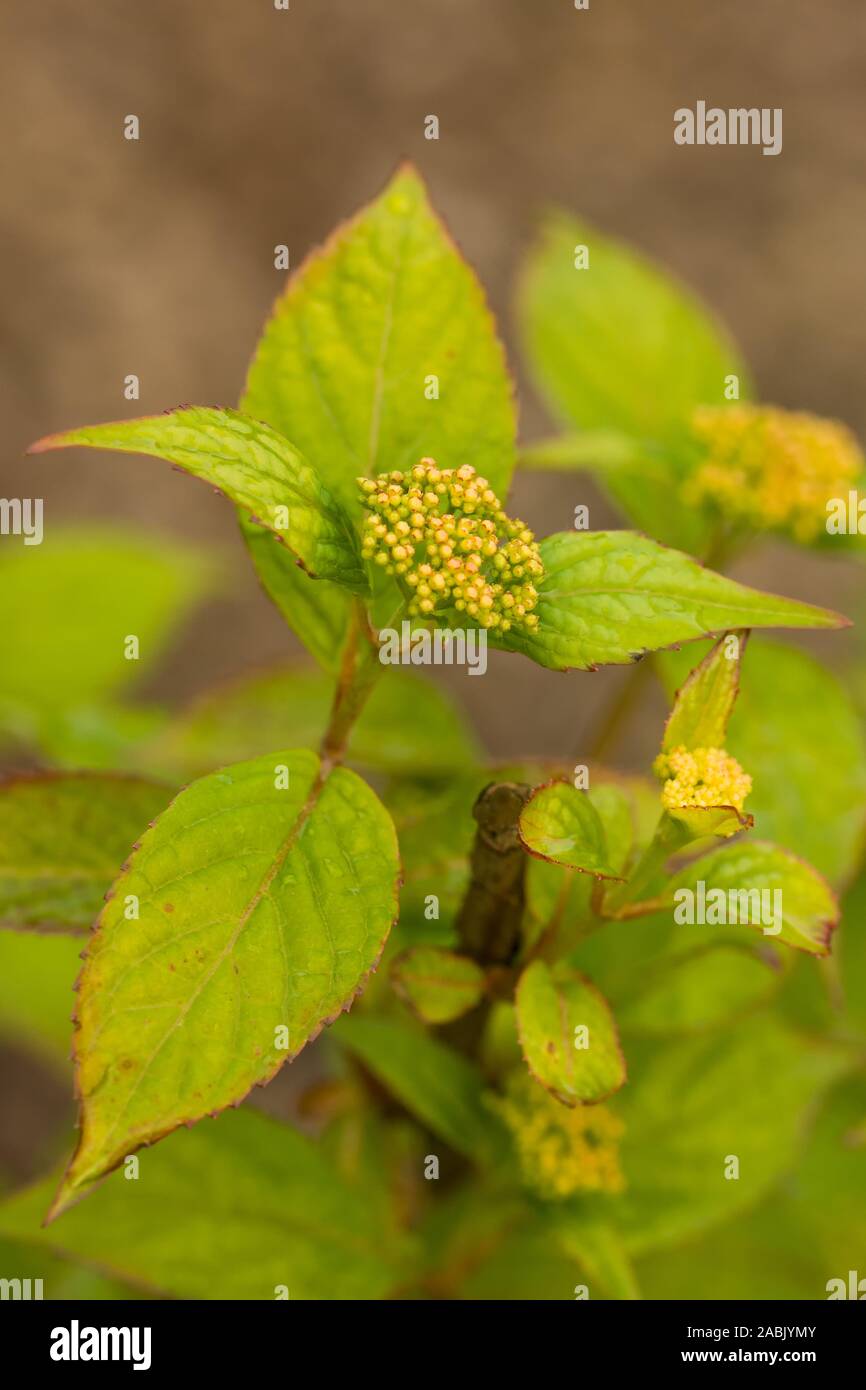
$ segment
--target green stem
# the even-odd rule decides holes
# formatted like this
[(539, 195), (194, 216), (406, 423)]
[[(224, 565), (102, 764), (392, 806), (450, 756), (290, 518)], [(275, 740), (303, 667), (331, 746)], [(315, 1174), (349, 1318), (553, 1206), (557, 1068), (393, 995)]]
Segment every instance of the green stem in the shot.
[(603, 915), (608, 918), (620, 919), (645, 914), (660, 906), (660, 892), (666, 877), (666, 866), (672, 855), (689, 843), (692, 837), (685, 826), (665, 812), (659, 820), (654, 836), (627, 882), (614, 887), (605, 894), (603, 905)]
[(381, 673), (378, 642), (372, 629), (363, 603), (357, 597), (353, 602), (353, 610), (328, 725), (322, 740), (320, 752), (324, 763), (329, 764), (342, 761), (351, 731)]

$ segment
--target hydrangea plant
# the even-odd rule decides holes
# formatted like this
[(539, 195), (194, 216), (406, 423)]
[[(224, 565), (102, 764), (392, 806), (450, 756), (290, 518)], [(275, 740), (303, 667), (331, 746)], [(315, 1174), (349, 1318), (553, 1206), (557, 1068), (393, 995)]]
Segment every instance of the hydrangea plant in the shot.
[[(288, 280), (256, 349), (239, 409), (190, 406), (45, 437), (32, 454), (80, 445), (162, 458), (225, 494), (263, 587), (319, 667), (243, 679), (177, 715), (123, 705), (118, 631), (148, 635), (147, 651), (213, 578), (213, 567), (164, 547), (152, 551), (100, 536), (60, 541), (12, 641), (12, 675), (0, 701), (4, 739), (36, 750), (44, 768), (0, 785), (0, 912), (5, 980), (0, 1020), (53, 1056), (80, 949), (72, 1046), (81, 1125), (68, 1167), (0, 1208), (0, 1238), (109, 1270), (114, 1278), (175, 1298), (632, 1297), (714, 1291), (715, 1260), (701, 1264), (694, 1245), (723, 1224), (741, 1277), (782, 1232), (811, 1235), (815, 1261), (792, 1296), (822, 1296), (823, 1281), (850, 1263), (858, 1153), (840, 1139), (863, 1114), (864, 947), (830, 957), (831, 939), (862, 853), (866, 752), (851, 700), (838, 681), (798, 648), (747, 638), (755, 628), (839, 629), (847, 620), (828, 610), (744, 586), (719, 569), (764, 532), (825, 546), (825, 505), (863, 479), (863, 456), (841, 424), (751, 403), (747, 368), (703, 306), (661, 272), (572, 218), (554, 218), (526, 266), (519, 299), (527, 356), (565, 432), (517, 454), (513, 387), (483, 291), (432, 209), (418, 174), (402, 167), (380, 197), (347, 223)], [(613, 771), (607, 756), (622, 704), (595, 747), (551, 765), (487, 766), (459, 713), (434, 684), (384, 658), (384, 634), (407, 625), (406, 663), (417, 631), (469, 637), (581, 681), (608, 664), (657, 673), (671, 708), (648, 776)], [(566, 529), (540, 539), (508, 509), (507, 492), (517, 461), (525, 468), (591, 469), (636, 530)], [(304, 1079), (291, 1124), (242, 1103), (290, 1062)], [(824, 1221), (806, 1142), (832, 1149), (845, 1221)], [(34, 625), (69, 654), (70, 688), (58, 699), (27, 648)], [(15, 560), (6, 561), (0, 616), (25, 583)], [(675, 1257), (691, 1241), (688, 1282)], [(754, 1238), (737, 1224), (757, 1209)]]

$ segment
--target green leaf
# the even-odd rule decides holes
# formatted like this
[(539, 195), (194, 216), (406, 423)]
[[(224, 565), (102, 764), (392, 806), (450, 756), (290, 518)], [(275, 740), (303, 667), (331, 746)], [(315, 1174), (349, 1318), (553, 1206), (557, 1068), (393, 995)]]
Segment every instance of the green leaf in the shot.
[[(240, 679), (197, 700), (143, 752), (146, 763), (180, 775), (198, 775), (225, 763), (242, 761), (288, 743), (297, 746), (317, 746), (324, 734), (335, 690), (334, 683), (323, 674), (305, 669), (283, 668)], [(458, 711), (443, 690), (415, 673), (396, 671), (383, 676), (373, 690), (350, 737), (349, 757), (358, 764), (394, 773), (443, 773), (470, 765), (477, 757), (477, 748)]]
[(486, 987), (484, 970), (472, 959), (441, 948), (426, 946), (417, 946), (401, 953), (392, 963), (391, 974), (395, 987), (419, 1017), (428, 1023), (441, 1024), (458, 1018), (474, 1007), (484, 995)]
[[(79, 986), (76, 1059), (82, 1118), (80, 1143), (57, 1198), (57, 1211), (138, 1146), (237, 1101), (255, 1084), (264, 1082), (350, 1004), (379, 959), (396, 913), (397, 849), (391, 818), (365, 783), (346, 769), (327, 770), (311, 752), (292, 750), (233, 766), (187, 786), (144, 836), (113, 889), (90, 943)], [(130, 900), (138, 902), (138, 919), (126, 917)]]
[[(777, 941), (814, 955), (828, 955), (830, 948), (830, 938), (839, 918), (838, 902), (826, 881), (809, 865), (788, 851), (767, 842), (743, 840), (721, 848), (689, 865), (670, 880), (667, 890), (673, 897), (684, 888), (691, 894), (702, 881), (706, 892), (724, 894), (729, 918), (732, 893), (736, 895), (737, 910), (742, 917), (744, 906), (752, 928), (760, 931), (772, 941)], [(763, 918), (755, 923), (758, 902), (762, 903)], [(766, 917), (772, 918), (768, 926), (761, 924)], [(749, 905), (743, 900), (742, 894), (749, 894)]]
[[(110, 701), (98, 705), (78, 706), (68, 710), (50, 712), (41, 720), (38, 735), (38, 743), (45, 760), (55, 767), (72, 771), (129, 772), (141, 763), (141, 750), (163, 730), (169, 719), (167, 711), (155, 706), (128, 706)], [(145, 764), (145, 769), (149, 774), (153, 769)]]
[(592, 1281), (588, 1290), (591, 1298), (598, 1295), (599, 1288), (602, 1296), (625, 1301), (639, 1300), (641, 1296), (630, 1260), (619, 1235), (612, 1225), (579, 1218), (573, 1211), (567, 1212), (555, 1211), (547, 1215), (551, 1239), (569, 1256), (577, 1261)]
[[(748, 803), (761, 837), (779, 843), (805, 858), (836, 886), (849, 879), (862, 859), (866, 818), (866, 739), (855, 705), (839, 680), (805, 652), (769, 639), (752, 637), (742, 664), (739, 696), (728, 731), (727, 748), (754, 780)], [(656, 659), (669, 691), (682, 679), (689, 653), (666, 653)]]
[(134, 841), (169, 800), (170, 788), (133, 776), (112, 777), (94, 774), (45, 774), (14, 777), (0, 784), (0, 926), (43, 931), (87, 932), (102, 907), (105, 894), (130, 851)]
[(695, 748), (724, 748), (728, 725), (738, 693), (741, 655), (749, 633), (730, 633), (721, 638), (689, 676), (677, 693), (672, 710), (665, 727), (662, 750), (667, 752), (678, 747)]
[(624, 1003), (617, 1001), (617, 1017), (623, 1032), (656, 1035), (686, 1034), (706, 1031), (752, 1010), (765, 1002), (781, 985), (781, 976), (769, 960), (761, 958), (756, 952), (729, 943), (718, 946), (701, 946), (678, 957), (667, 957), (649, 966), (648, 972), (634, 996)]
[(255, 419), (233, 410), (188, 406), (164, 414), (75, 429), (44, 438), (29, 448), (32, 454), (66, 447), (81, 446), (158, 456), (225, 493), (288, 548), (295, 560), (312, 576), (337, 583), (357, 593), (367, 593), (368, 583), (351, 523), (314, 469), (282, 434)]
[(525, 1058), (534, 1077), (564, 1104), (595, 1103), (608, 1097), (625, 1084), (626, 1069), (613, 1017), (605, 999), (586, 978), (576, 972), (562, 968), (552, 971), (543, 960), (536, 960), (524, 970), (518, 983), (516, 995), (518, 1033)]
[(74, 985), (81, 968), (82, 941), (76, 937), (54, 934), (0, 932), (0, 1034), (33, 1049), (49, 1062), (68, 1064), (72, 1039), (72, 1016), (75, 1002)]
[(47, 1231), (39, 1225), (52, 1185), (45, 1182), (0, 1206), (0, 1234), (79, 1258), (152, 1291), (189, 1299), (274, 1299), (285, 1285), (290, 1299), (382, 1299), (398, 1279), (402, 1251), (384, 1239), (376, 1205), (363, 1190), (347, 1186), (319, 1149), (297, 1133), (248, 1109), (222, 1116), (218, 1124), (174, 1135), (166, 1145), (141, 1156), (138, 1182), (115, 1173), (84, 1206), (68, 1211)]
[[(840, 1053), (813, 1045), (765, 1014), (704, 1038), (629, 1043), (630, 1083), (617, 1100), (617, 1109), (626, 1126), (621, 1154), (627, 1185), (621, 1196), (581, 1204), (577, 1209), (614, 1220), (631, 1254), (667, 1246), (694, 1235), (754, 1204), (797, 1160), (809, 1111), (820, 1094), (848, 1065)], [(739, 1160), (739, 1177), (726, 1179), (724, 1174), (732, 1156)]]
[[(129, 686), (143, 670), (158, 661), (213, 577), (199, 556), (160, 537), (116, 529), (52, 530), (40, 549), (4, 547), (0, 559), (0, 629), (3, 645), (3, 671), (0, 683), (0, 727), (25, 741), (37, 740), (43, 721), (80, 706), (98, 704)], [(126, 636), (138, 636), (140, 660), (125, 659)]]
[(262, 586), (288, 624), (322, 668), (334, 676), (339, 674), (343, 649), (350, 628), (352, 600), (346, 589), (323, 579), (313, 579), (297, 564), (285, 547), (275, 543), (272, 534), (250, 520), (242, 510), (238, 509), (238, 521), (256, 572)]
[(341, 1021), (334, 1034), (411, 1113), (458, 1151), (477, 1164), (492, 1164), (505, 1147), (505, 1132), (484, 1101), (484, 1083), (480, 1072), (471, 1062), (416, 1025), (387, 1018), (355, 1015)]
[(598, 812), (587, 794), (564, 782), (554, 782), (536, 790), (525, 805), (520, 817), (519, 832), (522, 843), (530, 853), (546, 860), (600, 878), (619, 878), (610, 862), (604, 827)]
[(538, 627), (531, 634), (512, 630), (496, 644), (523, 653), (541, 665), (555, 669), (593, 669), (602, 664), (626, 664), (640, 658), (645, 652), (741, 627), (785, 627), (832, 628), (846, 625), (846, 620), (831, 611), (753, 590), (704, 568), (688, 556), (631, 532), (556, 533), (540, 543), (545, 573), (538, 586)]
[[(582, 221), (559, 213), (549, 217), (524, 272), (519, 304), (523, 336), (533, 373), (553, 411), (569, 430), (619, 432), (624, 455), (630, 443), (636, 457), (610, 469), (604, 460), (599, 472), (603, 485), (634, 524), (686, 549), (696, 549), (706, 541), (706, 523), (692, 507), (671, 505), (672, 495), (689, 466), (688, 421), (696, 405), (723, 404), (727, 376), (737, 374), (741, 400), (751, 394), (747, 368), (733, 344), (695, 295), (644, 257)], [(589, 268), (575, 269), (575, 247), (585, 245), (589, 251)]]
[[(291, 276), (260, 341), (249, 372), (242, 408), (289, 435), (316, 465), (325, 481), (348, 506), (357, 507), (355, 478), (410, 466), (426, 455), (453, 469), (471, 463), (504, 500), (514, 465), (514, 404), (503, 352), (482, 289), (432, 209), (421, 179), (408, 164), (400, 169), (380, 196), (345, 224)], [(439, 399), (426, 399), (425, 382), (430, 375), (438, 377)]]
[[(548, 217), (542, 237), (526, 265), (521, 294), (521, 314), (532, 365), (553, 405), (568, 422), (580, 429), (617, 429), (637, 439), (679, 439), (686, 418), (697, 404), (723, 404), (726, 375), (736, 373), (740, 378), (741, 399), (748, 385), (745, 367), (731, 341), (697, 297), (670, 274), (619, 241), (609, 238), (587, 223), (561, 213)], [(575, 246), (586, 245), (589, 250), (589, 269), (575, 269)]]
[(35, 1293), (36, 1286), (33, 1281), (40, 1280), (40, 1296), (47, 1301), (76, 1300), (101, 1301), (142, 1300), (142, 1293), (129, 1286), (56, 1256), (46, 1249), (23, 1242), (12, 1242), (0, 1238), (0, 1279), (31, 1279), (31, 1291)]
[[(494, 775), (488, 770), (481, 769), (460, 774), (456, 771), (448, 781), (429, 786), (414, 779), (396, 781), (386, 791), (385, 800), (397, 828), (403, 874), (400, 923), (397, 929), (404, 943), (456, 945), (454, 921), (469, 880), (469, 856), (476, 828), (472, 808), (479, 793)], [(426, 914), (430, 896), (435, 896), (438, 916), (430, 919)]]
[[(562, 955), (582, 934), (581, 928), (593, 918), (591, 904), (594, 886), (592, 876), (577, 869), (565, 868), (559, 863), (541, 859), (534, 855), (527, 867), (526, 884), (527, 905), (536, 930), (524, 933), (530, 945), (552, 921), (556, 923), (557, 952)], [(615, 876), (624, 875), (635, 840), (636, 809), (633, 795), (628, 788), (611, 782), (594, 784), (585, 794), (600, 819), (604, 836), (605, 855)]]

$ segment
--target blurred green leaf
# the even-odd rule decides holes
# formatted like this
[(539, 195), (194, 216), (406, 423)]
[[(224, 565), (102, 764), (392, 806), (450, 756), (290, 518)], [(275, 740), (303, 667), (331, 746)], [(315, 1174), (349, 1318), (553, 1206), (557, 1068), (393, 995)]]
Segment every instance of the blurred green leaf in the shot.
[[(137, 1147), (241, 1099), (254, 1084), (266, 1081), (351, 1002), (378, 961), (396, 913), (397, 846), (391, 818), (367, 785), (347, 769), (326, 770), (313, 753), (294, 750), (235, 765), (187, 786), (144, 835), (115, 886), (90, 941), (78, 994), (77, 1090), (82, 1102), (81, 1138), (57, 1200), (57, 1211)], [(137, 902), (138, 918), (127, 917), (129, 899)]]
[[(604, 431), (609, 440), (619, 434), (617, 466), (597, 468), (599, 479), (632, 523), (668, 542), (696, 552), (707, 540), (706, 521), (691, 507), (672, 505), (672, 496), (690, 464), (689, 417), (697, 404), (723, 404), (727, 376), (737, 375), (741, 400), (751, 394), (747, 368), (733, 344), (697, 297), (666, 272), (630, 248), (577, 219), (558, 212), (548, 218), (524, 271), (519, 302), (523, 338), (533, 373), (550, 406), (568, 430)], [(586, 245), (590, 260), (586, 269), (575, 268), (575, 250)]]
[(65, 1213), (47, 1230), (39, 1225), (54, 1183), (48, 1181), (7, 1201), (0, 1209), (0, 1234), (97, 1264), (115, 1276), (179, 1298), (273, 1300), (284, 1285), (290, 1299), (383, 1299), (398, 1280), (402, 1252), (386, 1239), (377, 1216), (377, 1204), (343, 1182), (319, 1149), (295, 1132), (249, 1110), (223, 1115), (217, 1124), (174, 1135), (165, 1145), (141, 1156), (139, 1180), (127, 1180), (122, 1173), (113, 1174), (85, 1204)]
[[(866, 738), (852, 701), (839, 680), (805, 652), (765, 638), (752, 638), (742, 663), (739, 698), (730, 723), (727, 748), (754, 780), (747, 806), (755, 818), (757, 833), (804, 857), (837, 886), (849, 879), (862, 859), (866, 826)], [(675, 687), (694, 658), (691, 653), (679, 652), (656, 657), (668, 690)]]
[(566, 1254), (577, 1260), (592, 1282), (588, 1290), (590, 1297), (598, 1296), (598, 1290), (605, 1297), (627, 1301), (635, 1300), (641, 1297), (634, 1271), (620, 1236), (611, 1225), (579, 1219), (574, 1213), (552, 1212), (550, 1216), (549, 1226), (551, 1238)]
[[(814, 1046), (763, 1013), (707, 1038), (654, 1041), (632, 1039), (629, 1046), (629, 1084), (614, 1103), (626, 1126), (621, 1156), (628, 1186), (621, 1196), (588, 1200), (576, 1208), (615, 1223), (632, 1254), (670, 1245), (730, 1217), (756, 1202), (797, 1162), (809, 1113), (820, 1095), (850, 1065), (842, 1052)], [(738, 1177), (725, 1178), (734, 1157), (738, 1162)]]
[[(3, 659), (0, 680), (0, 730), (28, 742), (38, 741), (44, 720), (52, 726), (62, 712), (99, 704), (118, 694), (161, 657), (212, 577), (204, 562), (195, 554), (165, 539), (114, 529), (48, 531), (39, 551), (5, 548), (0, 559), (0, 630), (3, 636)], [(140, 660), (127, 660), (124, 654), (127, 635), (138, 637)]]
[(82, 940), (72, 936), (0, 932), (0, 1034), (31, 1046), (48, 1060), (65, 1064), (69, 1059), (72, 1041), (72, 1016), (76, 1000), (73, 987), (81, 968)]
[(415, 946), (401, 953), (391, 964), (391, 977), (396, 988), (417, 1015), (427, 1023), (437, 1024), (453, 1021), (474, 1007), (485, 993), (486, 984), (484, 972), (474, 960), (439, 947)]
[(357, 1015), (341, 1020), (334, 1034), (341, 1045), (349, 1049), (380, 1082), (390, 1090), (407, 1109), (458, 1152), (478, 1164), (492, 1164), (506, 1145), (504, 1130), (483, 1101), (484, 1081), (474, 1064), (411, 1021)]
[(853, 1141), (853, 1127), (866, 1104), (863, 1078), (855, 1078), (833, 1091), (825, 1103), (795, 1174), (758, 1207), (697, 1242), (646, 1257), (637, 1268), (647, 1296), (657, 1299), (746, 1300), (781, 1299), (827, 1299), (829, 1281), (840, 1278), (848, 1285), (848, 1270), (863, 1271), (862, 1254), (866, 1240), (866, 1147)]
[(90, 774), (41, 774), (15, 777), (0, 784), (0, 926), (45, 931), (87, 932), (101, 909), (108, 888), (118, 874), (135, 841), (170, 799), (171, 789), (139, 777)]
[[(57, 1256), (47, 1249), (29, 1245), (25, 1242), (10, 1241), (0, 1238), (0, 1279), (20, 1279), (41, 1280), (41, 1295), (45, 1301), (88, 1300), (111, 1301), (142, 1299), (141, 1291)], [(31, 1291), (37, 1286), (32, 1282)]]
[[(322, 673), (301, 668), (283, 668), (243, 677), (198, 699), (187, 711), (180, 714), (142, 754), (141, 763), (183, 777), (198, 775), (223, 764), (245, 760), (282, 745), (317, 747), (325, 731), (336, 686)], [(414, 673), (398, 671), (385, 674), (374, 688), (350, 737), (349, 758), (359, 764), (394, 773), (442, 773), (470, 765), (477, 759), (477, 747), (454, 703), (442, 689)]]
[(29, 449), (34, 453), (75, 446), (151, 455), (169, 462), (225, 493), (286, 546), (293, 558), (312, 576), (335, 582), (356, 593), (367, 593), (368, 585), (356, 534), (347, 515), (324, 485), (318, 473), (285, 436), (255, 419), (232, 410), (190, 406), (163, 414), (74, 429), (41, 439)]
[(591, 982), (576, 972), (560, 967), (552, 971), (543, 960), (536, 960), (522, 972), (516, 991), (517, 1027), (524, 1056), (533, 1076), (559, 1100), (568, 1105), (597, 1102), (611, 1095), (625, 1084), (626, 1069), (614, 1019), (606, 1000)]
[(538, 628), (528, 633), (515, 628), (495, 641), (498, 646), (523, 653), (541, 665), (555, 669), (591, 669), (604, 664), (629, 664), (646, 652), (739, 627), (798, 627), (835, 628), (846, 621), (828, 610), (753, 590), (703, 567), (682, 552), (668, 549), (645, 536), (623, 531), (559, 533), (545, 538), (540, 547), (545, 573), (538, 585)]
[(743, 1014), (766, 1002), (781, 985), (781, 974), (771, 960), (762, 958), (756, 951), (725, 943), (718, 946), (700, 947), (677, 957), (664, 957), (648, 970), (646, 977), (631, 998), (617, 1004), (617, 1017), (624, 1032), (653, 1035), (669, 1035), (707, 1031)]

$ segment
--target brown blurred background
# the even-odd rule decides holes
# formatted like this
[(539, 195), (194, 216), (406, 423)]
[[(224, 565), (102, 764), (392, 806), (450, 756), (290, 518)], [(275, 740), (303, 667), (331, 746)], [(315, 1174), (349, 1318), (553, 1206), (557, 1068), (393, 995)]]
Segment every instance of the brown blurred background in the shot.
[[(273, 269), (273, 246), (288, 243), (293, 264), (341, 218), (375, 193), (403, 154), (417, 160), (452, 228), (489, 289), (520, 380), (522, 437), (535, 437), (550, 427), (526, 380), (513, 334), (512, 285), (540, 209), (557, 202), (630, 239), (684, 276), (720, 310), (746, 350), (764, 398), (841, 416), (864, 434), (866, 407), (861, 382), (866, 343), (866, 139), (866, 12), (860, 0), (731, 0), (723, 6), (684, 0), (592, 0), (586, 12), (566, 0), (293, 0), (287, 13), (259, 0), (44, 0), (2, 7), (0, 96), (5, 164), (2, 240), (4, 495), (44, 495), (47, 527), (72, 519), (121, 518), (220, 549), (228, 594), (201, 614), (157, 678), (160, 695), (185, 697), (214, 679), (298, 650), (251, 577), (228, 505), (160, 464), (84, 452), (20, 462), (26, 443), (53, 429), (192, 402), (235, 403), (253, 344), (283, 277)], [(622, 680), (619, 671), (563, 679), (511, 660), (496, 662), (496, 684), (452, 678), (492, 751), (554, 753), (580, 746), (581, 731)], [(775, 159), (753, 148), (675, 147), (672, 112), (701, 98), (711, 104), (783, 107), (785, 148)], [(855, 579), (846, 567), (775, 547), (740, 568), (741, 577), (844, 608)], [(618, 521), (584, 478), (534, 475), (517, 481), (511, 507), (543, 532), (568, 526), (576, 502), (589, 500), (594, 528)], [(123, 400), (123, 378), (133, 371), (142, 380), (139, 406)], [(123, 139), (123, 118), (140, 117), (140, 141)], [(423, 139), (424, 116), (440, 119), (439, 143)], [(840, 658), (850, 638), (821, 641)]]
[[(217, 549), (225, 564), (225, 593), (198, 616), (150, 686), (150, 693), (183, 699), (218, 678), (297, 653), (298, 647), (255, 584), (227, 504), (160, 464), (86, 452), (20, 461), (27, 442), (54, 429), (193, 402), (235, 404), (254, 342), (283, 277), (273, 269), (274, 244), (288, 243), (293, 264), (340, 219), (376, 193), (402, 155), (416, 159), (451, 227), (488, 288), (519, 378), (523, 439), (551, 428), (527, 382), (512, 330), (511, 288), (540, 210), (557, 202), (634, 242), (686, 278), (720, 311), (746, 350), (764, 398), (842, 417), (865, 435), (866, 277), (866, 11), (861, 0), (657, 0), (592, 0), (586, 12), (563, 0), (296, 0), (285, 13), (268, 0), (6, 0), (0, 21), (3, 152), (2, 323), (3, 495), (44, 496), (47, 523), (118, 518)], [(446, 671), (492, 753), (571, 753), (620, 685), (621, 671), (564, 677), (497, 656), (490, 681)], [(673, 111), (703, 98), (710, 104), (784, 108), (784, 149), (775, 159), (754, 148), (684, 148), (673, 145)], [(739, 578), (851, 611), (858, 603), (855, 568), (773, 545), (739, 566)], [(543, 533), (569, 526), (575, 503), (589, 500), (593, 528), (619, 523), (586, 478), (535, 475), (518, 479), (510, 507)], [(844, 664), (858, 638), (845, 633), (819, 639), (822, 655)], [(138, 406), (122, 399), (128, 372), (142, 380)], [(131, 112), (141, 119), (140, 141), (123, 139), (123, 120)], [(422, 138), (427, 114), (440, 117), (439, 143)]]

